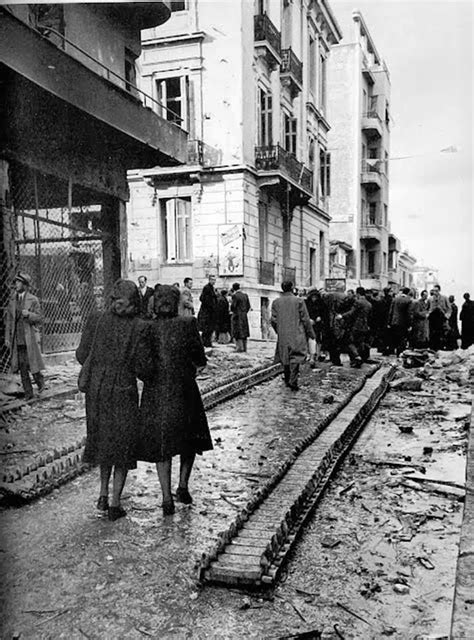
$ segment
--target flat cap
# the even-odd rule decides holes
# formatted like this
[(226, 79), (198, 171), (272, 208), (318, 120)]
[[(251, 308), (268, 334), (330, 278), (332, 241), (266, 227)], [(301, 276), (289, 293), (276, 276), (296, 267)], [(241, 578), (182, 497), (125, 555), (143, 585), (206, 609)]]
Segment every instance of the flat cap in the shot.
[(15, 278), (15, 280), (19, 281), (28, 286), (32, 285), (31, 284), (31, 278), (28, 274), (24, 273), (18, 273)]

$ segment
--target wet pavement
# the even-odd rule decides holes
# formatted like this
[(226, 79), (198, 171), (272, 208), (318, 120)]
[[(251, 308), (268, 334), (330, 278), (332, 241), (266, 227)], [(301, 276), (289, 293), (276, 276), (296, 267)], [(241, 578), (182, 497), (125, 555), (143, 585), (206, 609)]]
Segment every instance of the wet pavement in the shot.
[[(334, 409), (334, 404), (359, 384), (364, 372), (324, 365), (314, 372), (306, 368), (299, 393), (287, 390), (278, 377), (208, 412), (215, 449), (197, 460), (190, 487), (196, 502), (190, 507), (178, 505), (174, 517), (162, 518), (158, 483), (153, 465), (141, 464), (129, 478), (124, 503), (129, 516), (112, 524), (94, 511), (99, 479), (96, 469), (31, 505), (2, 512), (3, 638), (277, 638), (304, 631), (323, 630), (325, 638), (377, 638), (388, 636), (405, 640), (429, 633), (446, 633), (450, 612), (460, 517), (459, 489), (445, 487), (449, 494), (433, 492), (444, 487), (407, 480), (408, 475), (422, 475), (418, 468), (391, 466), (385, 463), (424, 465), (426, 478), (441, 478), (462, 483), (466, 434), (465, 426), (470, 407), (470, 390), (441, 378), (423, 381), (422, 392), (389, 392), (326, 494), (288, 564), (285, 579), (275, 590), (261, 594), (249, 594), (223, 588), (199, 587), (193, 570), (201, 554), (227, 525), (261, 483), (270, 476), (293, 449), (296, 441), (314, 431), (314, 424)], [(402, 433), (400, 426), (412, 425), (413, 433)], [(427, 445), (434, 450), (429, 456), (422, 451)]]

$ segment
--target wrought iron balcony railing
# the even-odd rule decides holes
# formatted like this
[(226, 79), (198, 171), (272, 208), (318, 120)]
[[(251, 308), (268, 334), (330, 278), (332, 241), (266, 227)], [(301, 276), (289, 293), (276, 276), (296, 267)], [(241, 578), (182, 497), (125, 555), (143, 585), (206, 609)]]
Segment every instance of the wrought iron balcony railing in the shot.
[(281, 53), (282, 57), (281, 71), (281, 75), (286, 74), (293, 76), (297, 83), (301, 86), (303, 81), (303, 67), (302, 63), (291, 48), (283, 49)]
[(301, 185), (301, 187), (307, 191), (312, 193), (313, 189), (313, 177), (312, 172), (296, 159), (295, 155), (287, 151), (278, 144), (276, 145), (271, 145), (256, 147), (255, 152), (255, 162), (257, 170), (271, 171), (276, 170), (281, 171), (289, 176), (292, 180)]
[(273, 262), (265, 261), (259, 258), (258, 277), (258, 283), (266, 285), (275, 285), (275, 271)]
[(254, 38), (255, 42), (262, 42), (266, 41), (274, 50), (278, 56), (281, 56), (281, 35), (266, 13), (265, 13), (254, 16)]
[(377, 173), (381, 173), (382, 166), (381, 162), (376, 160), (372, 161), (363, 160), (362, 164), (362, 168), (361, 169), (363, 173), (371, 173), (375, 172)]

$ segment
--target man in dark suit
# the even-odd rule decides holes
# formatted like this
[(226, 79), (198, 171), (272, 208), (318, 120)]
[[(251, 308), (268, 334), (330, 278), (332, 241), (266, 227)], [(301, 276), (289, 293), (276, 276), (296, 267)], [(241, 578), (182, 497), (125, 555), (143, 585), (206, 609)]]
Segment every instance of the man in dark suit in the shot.
[(198, 315), (198, 324), (201, 331), (203, 345), (206, 347), (212, 347), (212, 335), (216, 328), (217, 300), (217, 293), (215, 289), (216, 277), (213, 273), (208, 276), (208, 282), (203, 288), (200, 297), (201, 306)]
[(369, 336), (372, 311), (372, 306), (366, 297), (366, 292), (364, 287), (357, 287), (356, 292), (355, 300), (351, 309), (350, 309), (338, 317), (344, 320), (348, 330), (347, 349), (351, 362), (352, 367), (360, 368), (363, 362), (368, 362), (370, 355)]
[(154, 290), (150, 287), (147, 286), (147, 280), (146, 276), (141, 276), (138, 278), (139, 290), (139, 295), (140, 303), (139, 316), (142, 318), (149, 318), (148, 308), (150, 299), (153, 297)]
[(413, 299), (410, 295), (410, 288), (404, 287), (401, 292), (396, 295), (393, 299), (389, 313), (388, 324), (391, 329), (392, 339), (397, 357), (404, 351), (407, 345), (409, 328), (412, 322)]

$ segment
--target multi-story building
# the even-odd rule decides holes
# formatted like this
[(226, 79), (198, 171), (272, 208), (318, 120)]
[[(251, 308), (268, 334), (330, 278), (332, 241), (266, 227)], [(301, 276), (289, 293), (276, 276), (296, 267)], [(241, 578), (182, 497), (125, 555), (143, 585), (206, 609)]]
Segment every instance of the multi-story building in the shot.
[(434, 269), (433, 267), (420, 265), (415, 265), (413, 268), (413, 280), (414, 286), (419, 294), (423, 290), (431, 291), (434, 285), (439, 284), (439, 279), (438, 270)]
[(325, 0), (304, 0), (300, 2), (265, 0), (239, 2), (187, 0), (173, 3), (172, 17), (163, 28), (145, 30), (140, 68), (143, 89), (161, 103), (165, 116), (190, 132), (191, 153), (187, 167), (155, 168), (130, 173), (129, 242), (130, 276), (147, 275), (150, 282), (175, 282), (191, 275), (197, 293), (211, 271), (218, 275), (218, 286), (228, 286), (238, 279), (249, 295), (252, 307), (250, 318), (252, 336), (267, 335), (269, 306), (280, 290), (280, 281), (291, 279), (300, 287), (320, 286), (328, 272), (329, 245), (328, 230), (328, 198), (330, 186), (330, 159), (327, 150), (327, 59), (330, 47), (341, 39), (341, 32)]
[(398, 269), (399, 277), (398, 275), (399, 285), (400, 288), (406, 287), (413, 288), (414, 286), (414, 270), (416, 262), (415, 257), (411, 255), (408, 251), (404, 250), (400, 252), (398, 259)]
[[(126, 169), (183, 163), (187, 158), (187, 134), (155, 107), (155, 98), (145, 95), (136, 85), (135, 62), (141, 51), (141, 29), (159, 26), (170, 17), (168, 2), (124, 3), (14, 4), (0, 6), (0, 108), (2, 124), (0, 138), (0, 205), (2, 210), (0, 281), (2, 322), (13, 279), (17, 270), (25, 270), (31, 275), (34, 289), (42, 301), (44, 314), (42, 345), (44, 353), (76, 348), (84, 318), (100, 304), (104, 292), (123, 271), (126, 256), (125, 203), (129, 196)], [(2, 366), (8, 359), (8, 352), (4, 349), (0, 354)]]
[(328, 66), (328, 82), (327, 86), (328, 104), (327, 115), (332, 128), (329, 134), (329, 149), (331, 156), (332, 178), (330, 208), (331, 221), (330, 230), (331, 241), (344, 243), (351, 248), (346, 253), (348, 286), (361, 285), (370, 288), (380, 289), (388, 284), (389, 230), (388, 197), (389, 185), (390, 83), (388, 70), (378, 51), (361, 14), (355, 10), (352, 16), (353, 34), (346, 34), (342, 42), (332, 46)]

